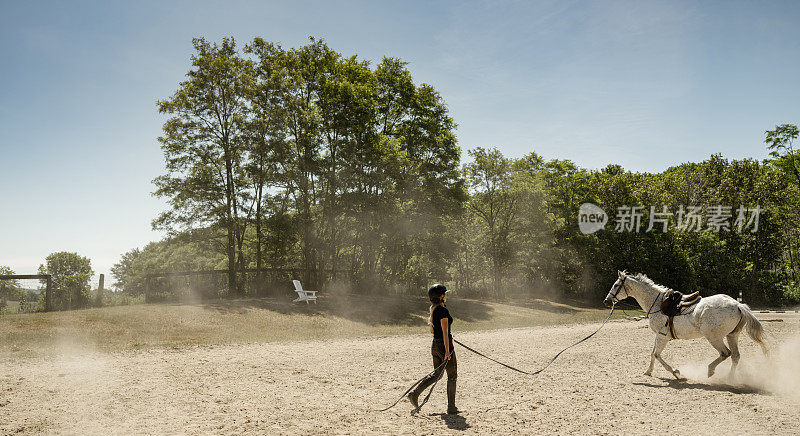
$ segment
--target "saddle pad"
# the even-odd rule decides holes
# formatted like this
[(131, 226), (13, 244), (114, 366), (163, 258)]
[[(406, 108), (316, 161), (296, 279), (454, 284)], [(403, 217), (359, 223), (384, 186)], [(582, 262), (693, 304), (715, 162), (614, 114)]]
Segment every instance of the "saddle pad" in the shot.
[(681, 308), (686, 308), (692, 306), (696, 304), (703, 298), (699, 295), (699, 291), (698, 291), (691, 294), (683, 296), (680, 305)]

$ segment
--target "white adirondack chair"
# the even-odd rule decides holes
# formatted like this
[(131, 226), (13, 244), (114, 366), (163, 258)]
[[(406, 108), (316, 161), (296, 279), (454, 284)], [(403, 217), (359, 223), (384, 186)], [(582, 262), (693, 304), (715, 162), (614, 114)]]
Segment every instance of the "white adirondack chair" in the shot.
[(293, 280), (294, 287), (298, 295), (297, 299), (293, 300), (293, 302), (300, 302), (305, 301), (308, 305), (310, 301), (314, 301), (316, 305), (317, 298), (316, 293), (317, 291), (304, 290), (299, 280)]

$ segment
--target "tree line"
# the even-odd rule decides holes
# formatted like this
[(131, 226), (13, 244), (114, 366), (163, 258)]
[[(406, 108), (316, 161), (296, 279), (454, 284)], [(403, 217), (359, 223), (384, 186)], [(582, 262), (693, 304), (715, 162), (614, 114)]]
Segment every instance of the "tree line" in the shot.
[[(466, 295), (502, 297), (514, 293), (596, 299), (607, 291), (618, 269), (645, 272), (657, 281), (680, 290), (747, 295), (747, 300), (770, 305), (797, 301), (799, 280), (797, 205), (800, 200), (800, 159), (793, 145), (798, 128), (788, 123), (766, 133), (765, 142), (773, 153), (770, 160), (728, 160), (717, 154), (702, 162), (678, 165), (659, 173), (630, 172), (615, 164), (598, 170), (581, 168), (569, 160), (547, 160), (533, 152), (519, 158), (506, 157), (495, 148), (472, 148), (463, 164), (453, 122), (442, 96), (430, 85), (415, 83), (404, 61), (387, 57), (375, 66), (355, 56), (342, 56), (320, 39), (290, 50), (258, 38), (239, 49), (232, 38), (213, 43), (195, 38), (190, 70), (173, 95), (157, 104), (167, 117), (160, 140), (166, 163), (165, 174), (155, 179), (156, 195), (167, 199), (171, 207), (153, 221), (154, 228), (169, 232), (166, 239), (126, 253), (112, 271), (120, 288), (130, 293), (142, 293), (146, 273), (217, 268), (228, 270), (225, 286), (231, 295), (258, 294), (266, 287), (263, 274), (270, 270), (300, 270), (304, 280), (323, 285), (335, 280), (358, 292), (417, 292), (433, 281), (443, 281)], [(751, 228), (753, 207), (758, 206), (758, 231), (711, 231), (705, 221), (693, 232), (678, 227), (684, 206), (705, 214), (722, 210), (735, 225), (737, 207), (747, 207)], [(602, 230), (587, 235), (578, 230), (578, 211), (582, 203), (593, 203), (606, 212), (611, 222)], [(614, 226), (628, 206), (645, 225), (640, 231), (616, 231)], [(653, 205), (661, 213), (665, 231), (645, 231)]]

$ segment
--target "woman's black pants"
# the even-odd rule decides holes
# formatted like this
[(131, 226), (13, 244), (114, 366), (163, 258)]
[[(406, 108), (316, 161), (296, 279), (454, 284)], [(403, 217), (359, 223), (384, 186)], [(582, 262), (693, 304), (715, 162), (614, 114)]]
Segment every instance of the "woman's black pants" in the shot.
[[(444, 366), (447, 373), (447, 387), (448, 409), (455, 409), (456, 380), (457, 378), (457, 362), (454, 350), (452, 340), (450, 342), (450, 350), (451, 356), (449, 362)], [(434, 368), (439, 367), (445, 359), (445, 350), (443, 340), (438, 338), (433, 340), (431, 350)], [(417, 397), (439, 377), (440, 373), (434, 373), (423, 380), (414, 391)]]

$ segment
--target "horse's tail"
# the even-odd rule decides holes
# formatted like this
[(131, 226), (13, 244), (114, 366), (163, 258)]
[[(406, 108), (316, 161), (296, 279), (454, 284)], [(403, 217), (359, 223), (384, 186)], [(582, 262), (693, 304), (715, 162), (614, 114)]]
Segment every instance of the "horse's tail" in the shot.
[(739, 309), (743, 317), (743, 322), (746, 324), (747, 332), (751, 339), (760, 345), (764, 354), (768, 354), (769, 351), (764, 338), (762, 325), (754, 315), (748, 305), (741, 303), (739, 305)]

